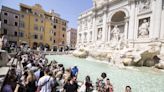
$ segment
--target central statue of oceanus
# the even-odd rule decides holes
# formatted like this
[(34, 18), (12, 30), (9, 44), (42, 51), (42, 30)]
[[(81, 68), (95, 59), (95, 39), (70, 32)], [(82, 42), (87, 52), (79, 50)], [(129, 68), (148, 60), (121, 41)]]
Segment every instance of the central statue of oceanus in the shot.
[(112, 40), (114, 40), (119, 41), (120, 35), (120, 30), (116, 24), (111, 32), (112, 34)]

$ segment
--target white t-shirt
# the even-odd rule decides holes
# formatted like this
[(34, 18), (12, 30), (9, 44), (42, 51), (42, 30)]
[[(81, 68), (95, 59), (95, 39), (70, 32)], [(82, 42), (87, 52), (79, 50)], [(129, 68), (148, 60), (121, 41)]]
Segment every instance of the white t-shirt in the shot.
[(32, 64), (30, 63), (25, 66), (29, 68), (29, 69), (32, 68)]
[[(38, 82), (38, 86), (41, 86), (41, 89), (40, 92), (51, 92), (52, 88), (54, 84), (54, 79), (52, 77), (50, 78), (50, 76), (44, 76), (40, 78)], [(45, 82), (46, 82), (46, 85)], [(48, 80), (49, 80), (49, 81)], [(48, 82), (47, 82), (48, 81)], [(43, 84), (44, 84), (44, 85)], [(42, 86), (43, 85), (43, 86)]]
[(59, 80), (59, 78), (56, 79), (58, 84), (59, 84), (56, 88), (57, 91), (62, 92), (63, 88), (64, 84), (63, 86), (64, 82), (64, 79)]

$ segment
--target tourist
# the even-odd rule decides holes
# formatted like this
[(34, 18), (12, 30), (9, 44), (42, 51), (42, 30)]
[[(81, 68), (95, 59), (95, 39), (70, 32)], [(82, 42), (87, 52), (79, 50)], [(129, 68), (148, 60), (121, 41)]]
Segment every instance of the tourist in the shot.
[(106, 81), (105, 87), (106, 91), (104, 92), (113, 92), (113, 87), (111, 83), (110, 82), (109, 78), (107, 78)]
[(13, 89), (14, 91), (14, 87), (17, 85), (14, 84), (15, 80), (16, 79), (12, 79), (15, 77), (11, 75), (7, 75), (7, 77), (5, 81), (3, 82), (5, 83), (2, 89), (2, 92), (14, 92)]
[(63, 77), (63, 73), (62, 72), (58, 72), (56, 76), (57, 85), (56, 88), (56, 92), (63, 92), (64, 81)]
[(40, 81), (39, 80), (43, 75), (44, 77), (44, 72), (40, 66), (38, 65), (37, 64), (38, 69), (37, 72), (36, 70), (34, 74), (36, 78), (36, 81)]
[(70, 76), (71, 78), (71, 69), (66, 69), (66, 70), (63, 76), (65, 81), (66, 83), (68, 79)]
[(131, 89), (131, 87), (130, 86), (126, 86), (125, 91), (126, 92), (132, 92)]
[(64, 86), (64, 88), (65, 92), (77, 92), (78, 86), (77, 82), (76, 81), (76, 77), (74, 76), (75, 77), (70, 77), (67, 82)]
[(34, 73), (32, 71), (28, 70), (28, 75), (26, 79), (25, 80), (26, 92), (32, 92), (36, 91), (36, 87), (35, 83), (36, 79)]
[(74, 66), (71, 70), (71, 75), (72, 77), (75, 76), (77, 77), (78, 73), (79, 70), (78, 70), (77, 66)]
[(54, 85), (54, 81), (53, 76), (52, 78), (49, 74), (50, 71), (48, 67), (47, 68), (46, 67), (44, 71), (45, 75), (39, 79), (38, 84), (37, 92), (51, 92)]
[(3, 86), (1, 91), (4, 92), (14, 92), (16, 85), (17, 78), (16, 73), (15, 66), (13, 66), (12, 65), (11, 70), (10, 69), (4, 81), (4, 86)]
[(65, 68), (64, 68), (63, 64), (59, 64), (58, 67), (59, 65), (59, 71), (62, 71), (64, 73), (65, 72)]
[(103, 72), (101, 75), (101, 78), (97, 80), (96, 85), (97, 88), (96, 89), (100, 92), (105, 92), (105, 84), (107, 76), (107, 74)]
[(86, 92), (91, 92), (93, 88), (92, 81), (91, 83), (90, 76), (86, 76), (85, 80)]
[(79, 90), (79, 92), (92, 92), (93, 88), (92, 81), (91, 83), (90, 76), (86, 76), (85, 80), (84, 81)]
[[(59, 64), (55, 61), (48, 64), (47, 65), (48, 60), (46, 59), (44, 55), (40, 54), (36, 54), (32, 52), (28, 52), (30, 53), (20, 53), (18, 58), (20, 58), (21, 64), (24, 64), (24, 68), (21, 70), (21, 74), (19, 75), (16, 73), (17, 67), (14, 66), (11, 72), (9, 77), (10, 77), (12, 73), (12, 79), (5, 83), (3, 89), (4, 90), (3, 92), (64, 92), (78, 92), (76, 91), (83, 92), (92, 92), (93, 90), (93, 86), (91, 81), (90, 76), (86, 76), (85, 81), (84, 79), (83, 86), (84, 86), (83, 91), (79, 91), (78, 89), (78, 85), (77, 81), (76, 81), (79, 70), (77, 66), (74, 66), (71, 70), (71, 68), (65, 70), (65, 68), (63, 64)], [(103, 72), (101, 75), (101, 78), (98, 79), (96, 85), (97, 83), (97, 91), (100, 92), (113, 92), (113, 87), (110, 81), (107, 77), (107, 74)], [(132, 92), (130, 91), (125, 91), (128, 92)], [(12, 84), (10, 83), (14, 83), (14, 85)], [(20, 76), (21, 78), (17, 77)], [(127, 90), (129, 90), (128, 87)]]
[(31, 67), (32, 69), (33, 60), (30, 60), (28, 64), (25, 66), (30, 69)]
[(6, 81), (6, 83), (3, 88), (2, 91), (3, 92), (13, 92), (10, 82), (11, 81)]

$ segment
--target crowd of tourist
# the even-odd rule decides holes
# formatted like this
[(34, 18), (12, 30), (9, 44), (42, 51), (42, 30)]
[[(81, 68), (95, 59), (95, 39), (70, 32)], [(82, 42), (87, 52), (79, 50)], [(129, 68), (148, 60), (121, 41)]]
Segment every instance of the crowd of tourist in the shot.
[[(85, 80), (79, 85), (80, 84), (77, 80), (78, 74), (79, 71), (77, 66), (73, 66), (72, 68), (65, 69), (64, 65), (59, 63), (58, 62), (54, 60), (50, 62), (48, 62), (48, 59), (46, 59), (44, 54), (38, 52), (34, 52), (30, 51), (31, 52), (21, 52), (17, 53), (12, 61), (16, 61), (15, 60), (17, 61), (16, 65), (15, 63), (12, 64), (4, 82), (3, 86), (1, 90), (3, 92), (114, 92), (114, 90), (109, 78), (108, 78), (106, 73), (102, 73), (100, 78), (98, 78), (95, 87), (93, 84), (90, 78), (90, 76), (86, 76)], [(128, 86), (125, 88), (125, 92), (131, 92), (131, 88), (132, 87)]]

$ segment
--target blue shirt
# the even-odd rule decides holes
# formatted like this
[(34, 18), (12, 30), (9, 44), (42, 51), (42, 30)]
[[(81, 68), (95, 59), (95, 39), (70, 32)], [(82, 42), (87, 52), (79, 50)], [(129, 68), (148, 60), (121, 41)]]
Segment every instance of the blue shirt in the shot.
[(78, 72), (78, 68), (77, 67), (73, 67), (71, 70), (72, 75), (75, 76), (76, 76)]

